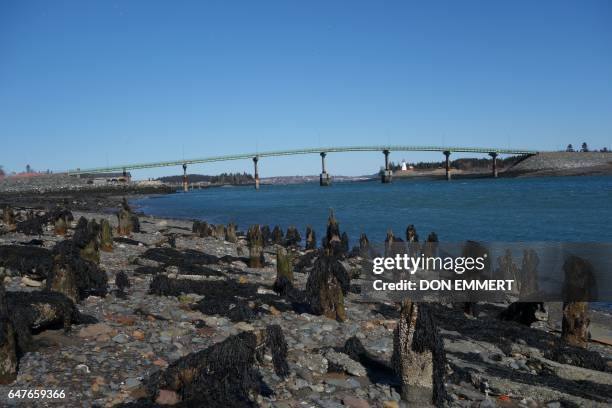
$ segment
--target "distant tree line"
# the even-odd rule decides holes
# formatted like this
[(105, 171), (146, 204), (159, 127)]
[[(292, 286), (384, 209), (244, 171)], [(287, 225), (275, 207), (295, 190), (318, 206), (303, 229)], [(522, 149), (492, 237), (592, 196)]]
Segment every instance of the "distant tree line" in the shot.
[[(211, 175), (189, 174), (187, 176), (189, 183), (206, 182), (213, 184), (228, 184), (232, 185), (249, 184), (253, 183), (254, 179), (252, 175), (245, 172), (241, 173), (222, 173), (218, 175)], [(166, 183), (181, 183), (183, 179), (183, 175), (177, 175), (173, 176), (169, 176), (157, 178), (160, 181)]]
[[(469, 171), (469, 170), (490, 168), (492, 164), (492, 158), (460, 158), (455, 160), (451, 160), (450, 164), (452, 168), (456, 169)], [(439, 162), (428, 162), (406, 163), (407, 167), (412, 167), (417, 170), (431, 170), (445, 167), (445, 161), (441, 161)], [(497, 159), (498, 166), (503, 167), (507, 167), (513, 165), (522, 160), (525, 156), (509, 156), (511, 157)], [(401, 170), (401, 164), (390, 162), (390, 170), (397, 171)]]
[[(588, 146), (586, 142), (583, 142), (579, 151), (582, 152), (588, 152), (590, 151)], [(568, 144), (568, 145), (565, 151), (568, 152), (574, 152), (576, 151), (573, 146), (572, 144)], [(608, 148), (607, 147), (604, 147), (598, 151), (602, 152), (609, 152)], [(593, 150), (596, 151), (598, 150)]]

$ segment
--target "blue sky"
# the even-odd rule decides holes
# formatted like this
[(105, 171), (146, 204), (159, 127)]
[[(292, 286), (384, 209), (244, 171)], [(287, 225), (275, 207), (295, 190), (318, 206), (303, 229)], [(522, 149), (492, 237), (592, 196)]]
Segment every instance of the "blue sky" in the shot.
[[(612, 146), (612, 3), (608, 1), (371, 1), (96, 1), (5, 1), (0, 2), (0, 160), (7, 170), (22, 170), (28, 162), (34, 169), (86, 167), (323, 145), (420, 144), (514, 147), (554, 150), (585, 141), (594, 147)], [(334, 174), (356, 175), (375, 172), (383, 162), (381, 153), (330, 154), (327, 167)], [(319, 173), (320, 159), (316, 155), (261, 160), (261, 176)], [(189, 172), (251, 171), (251, 161), (196, 165)], [(396, 153), (392, 160), (441, 160), (443, 156), (427, 153)], [(138, 171), (135, 176), (144, 177), (180, 173), (179, 168)]]

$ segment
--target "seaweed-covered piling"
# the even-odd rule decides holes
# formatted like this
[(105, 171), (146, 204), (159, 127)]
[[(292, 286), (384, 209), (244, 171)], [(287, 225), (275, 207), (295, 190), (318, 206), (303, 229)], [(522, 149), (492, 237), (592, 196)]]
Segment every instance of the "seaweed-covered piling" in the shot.
[(270, 228), (268, 225), (265, 225), (261, 227), (262, 236), (264, 244), (265, 245), (271, 243), (272, 235)]
[(359, 248), (358, 250), (359, 256), (364, 257), (364, 258), (368, 256), (370, 248), (369, 241), (365, 233), (361, 233), (359, 240)]
[(282, 245), (283, 243), (283, 232), (280, 226), (276, 225), (273, 229), (271, 233), (271, 240), (273, 244)]
[(327, 226), (326, 232), (326, 236), (322, 239), (322, 246), (324, 250), (327, 255), (336, 256), (341, 256), (346, 253), (345, 248), (348, 244), (348, 236), (345, 237), (344, 243), (342, 239), (342, 235), (340, 232), (339, 224), (335, 216), (333, 209), (330, 209)]
[(237, 243), (238, 241), (237, 235), (236, 232), (236, 224), (229, 222), (225, 231), (225, 241), (232, 243)]
[(74, 220), (73, 214), (69, 210), (62, 208), (57, 208), (53, 210), (49, 216), (49, 221), (53, 223), (54, 229), (54, 233), (59, 236), (64, 236), (67, 231), (69, 223)]
[(597, 287), (594, 276), (594, 272), (592, 264), (586, 260), (577, 256), (569, 256), (563, 265), (564, 277), (563, 296), (564, 300), (563, 307), (562, 332), (562, 337), (568, 344), (579, 347), (585, 348), (588, 342), (588, 330), (590, 323), (588, 312), (589, 308), (588, 301), (592, 299), (596, 293)]
[(108, 281), (105, 271), (99, 268), (97, 264), (87, 259), (82, 256), (82, 249), (71, 240), (68, 240), (57, 243), (53, 250), (53, 266), (47, 278), (47, 289), (53, 291), (61, 293), (76, 302), (90, 295), (105, 296), (107, 291), (107, 285)]
[(341, 250), (343, 254), (347, 254), (349, 251), (349, 238), (347, 233), (346, 232), (342, 232), (341, 236), (341, 240), (340, 244)]
[(296, 227), (294, 226), (289, 226), (286, 231), (286, 233), (284, 241), (284, 245), (289, 247), (290, 246), (297, 246), (302, 239), (300, 234)]
[(100, 260), (99, 248), (100, 244), (100, 225), (94, 220), (88, 220), (81, 216), (77, 224), (73, 238), (73, 242), (80, 250), (80, 256), (84, 259), (99, 264)]
[(223, 224), (219, 224), (215, 226), (214, 233), (215, 237), (220, 240), (225, 240), (226, 233), (226, 229), (224, 225)]
[(401, 381), (401, 395), (403, 400), (407, 401), (410, 406), (419, 404), (428, 405), (433, 403), (437, 406), (441, 406), (446, 398), (444, 383), (446, 360), (443, 344), (433, 319), (432, 314), (427, 305), (406, 300), (401, 303), (400, 317), (395, 331), (394, 338), (392, 364)]
[(264, 248), (263, 236), (262, 238), (261, 230), (259, 225), (254, 225), (249, 228), (247, 233), (247, 237), (249, 250), (249, 267), (254, 268), (259, 268), (263, 267), (264, 263), (263, 246)]
[(501, 259), (500, 268), (504, 268), (507, 275), (506, 279), (515, 279), (518, 285), (520, 302), (512, 302), (506, 309), (500, 313), (499, 317), (503, 320), (512, 321), (528, 326), (537, 321), (536, 311), (545, 311), (544, 302), (526, 302), (522, 301), (537, 293), (538, 291), (538, 273), (537, 269), (539, 262), (539, 258), (534, 250), (530, 249), (526, 249), (523, 253), (522, 265), (520, 271), (511, 261), (511, 254), (507, 254)]
[(316, 241), (316, 236), (315, 232), (312, 228), (311, 226), (307, 226), (305, 236), (306, 236), (305, 247), (306, 250), (311, 250), (316, 249), (317, 244)]
[(9, 205), (5, 205), (3, 208), (3, 215), (2, 219), (6, 230), (11, 231), (15, 230), (16, 226), (15, 215), (13, 210)]
[(138, 217), (134, 214), (132, 212), (131, 208), (127, 202), (126, 198), (123, 198), (120, 209), (117, 213), (118, 223), (117, 232), (119, 236), (128, 236), (135, 232), (140, 232), (140, 225)]
[(131, 285), (129, 279), (127, 275), (124, 271), (120, 271), (116, 274), (115, 279), (115, 284), (118, 290), (118, 295), (121, 297), (125, 297), (126, 293), (125, 294), (125, 290), (131, 287)]
[(425, 257), (434, 257), (438, 256), (438, 242), (439, 242), (437, 234), (435, 232), (431, 232), (428, 236), (423, 246), (422, 251)]
[(192, 228), (192, 232), (202, 238), (207, 237), (212, 235), (212, 229), (206, 221), (199, 221), (197, 220), (193, 222)]
[(321, 256), (315, 262), (313, 269), (310, 273), (306, 285), (306, 300), (314, 314), (321, 315), (340, 321), (346, 320), (346, 314), (344, 304), (344, 298), (350, 286), (350, 278), (345, 268), (335, 256)]
[(45, 248), (34, 247), (30, 246), (12, 245), (0, 245), (0, 266), (14, 271), (23, 276), (28, 276), (36, 280), (41, 280), (45, 279), (53, 267), (53, 260), (51, 251)]
[[(469, 240), (463, 245), (461, 257), (466, 258), (483, 258), (484, 266), (481, 270), (470, 270), (461, 275), (461, 279), (472, 280), (480, 280), (484, 277), (489, 276), (491, 269), (491, 261), (489, 251), (486, 246), (476, 241)], [(476, 302), (463, 302), (461, 305), (465, 314), (469, 316), (477, 317), (478, 312), (476, 308)]]
[(406, 232), (406, 242), (417, 242), (419, 241), (419, 237), (415, 227), (412, 223), (407, 227)]
[(270, 349), (276, 374), (284, 378), (288, 373), (288, 365), (286, 361), (287, 347), (282, 331), (279, 326), (269, 326), (264, 330), (246, 331), (230, 337), (203, 350), (183, 357), (169, 365), (167, 369), (154, 375), (145, 382), (146, 397), (138, 401), (137, 406), (152, 406), (158, 399), (162, 390), (169, 391), (176, 394), (184, 406), (221, 407), (252, 407), (258, 405), (250, 399), (255, 394), (271, 395), (271, 391), (263, 382), (255, 366), (263, 361), (263, 354), (266, 349)]
[(3, 281), (0, 281), (0, 384), (5, 384), (13, 382), (17, 375), (18, 358), (17, 355), (16, 334), (12, 323), (9, 317), (9, 313), (6, 298)]
[(10, 319), (15, 329), (18, 353), (30, 351), (33, 347), (31, 334), (45, 330), (62, 328), (67, 331), (72, 324), (88, 324), (98, 322), (95, 318), (81, 314), (70, 299), (60, 293), (45, 291), (35, 291), (31, 292), (6, 292), (7, 305)]
[(390, 229), (388, 229), (387, 232), (384, 245), (385, 251), (385, 257), (389, 257), (393, 255), (395, 252), (394, 244), (399, 243), (397, 242), (402, 242), (404, 241), (400, 238), (395, 237), (394, 232)]
[(274, 283), (274, 290), (278, 292), (278, 293), (282, 293), (282, 287), (286, 284), (285, 281), (293, 284), (293, 254), (284, 248), (280, 247), (277, 250), (276, 254), (277, 266), (276, 264), (277, 274), (276, 279)]

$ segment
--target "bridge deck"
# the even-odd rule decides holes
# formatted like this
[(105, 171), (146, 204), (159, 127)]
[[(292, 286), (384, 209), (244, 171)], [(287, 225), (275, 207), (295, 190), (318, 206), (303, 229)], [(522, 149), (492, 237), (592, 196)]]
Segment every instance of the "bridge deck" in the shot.
[(445, 152), (444, 151), (456, 152), (475, 153), (522, 154), (537, 154), (539, 151), (524, 149), (477, 148), (471, 147), (418, 146), (394, 145), (381, 145), (379, 146), (358, 146), (336, 147), (325, 147), (263, 152), (244, 154), (216, 156), (202, 158), (155, 162), (111, 166), (85, 169), (72, 169), (68, 171), (69, 174), (98, 173), (151, 168), (187, 165), (191, 164), (238, 160), (267, 157), (309, 154), (318, 154), (322, 152), (330, 153), (337, 152), (367, 152), (388, 150), (392, 152), (397, 151)]

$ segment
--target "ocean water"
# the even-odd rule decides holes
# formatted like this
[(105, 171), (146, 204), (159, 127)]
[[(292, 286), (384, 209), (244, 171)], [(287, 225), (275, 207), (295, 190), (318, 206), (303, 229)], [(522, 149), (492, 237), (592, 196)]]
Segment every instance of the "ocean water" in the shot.
[(396, 180), (389, 185), (374, 181), (366, 182), (336, 183), (329, 187), (320, 187), (317, 183), (277, 186), (263, 185), (260, 190), (249, 187), (228, 187), (212, 188), (143, 199), (134, 201), (141, 211), (152, 215), (176, 218), (200, 219), (213, 223), (235, 222), (242, 231), (254, 223), (297, 227), (303, 233), (308, 224), (315, 229), (319, 241), (324, 233), (329, 209), (334, 208), (341, 230), (348, 233), (351, 246), (355, 244), (361, 232), (365, 232), (371, 242), (383, 242), (387, 229), (392, 229), (396, 236), (404, 238), (406, 226), (413, 223), (423, 240), (432, 230), (437, 233), (440, 241), (461, 242), (467, 239), (483, 241), (512, 242), (529, 241), (582, 242), (612, 242), (612, 176), (585, 176), (578, 177), (454, 180)]

